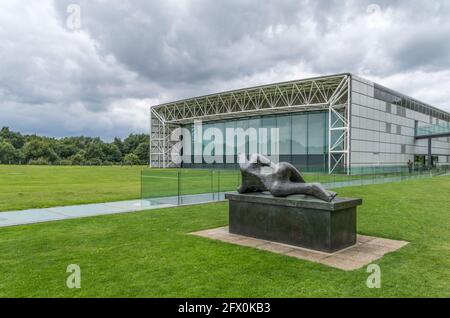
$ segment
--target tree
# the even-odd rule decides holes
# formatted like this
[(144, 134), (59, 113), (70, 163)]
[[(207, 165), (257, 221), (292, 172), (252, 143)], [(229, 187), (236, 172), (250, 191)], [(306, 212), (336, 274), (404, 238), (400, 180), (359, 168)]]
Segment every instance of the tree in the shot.
[(74, 155), (78, 152), (78, 147), (77, 149), (76, 145), (68, 143), (60, 143), (59, 146), (58, 153), (61, 158), (68, 158)]
[(49, 144), (49, 143), (43, 140), (38, 139), (34, 139), (26, 143), (23, 148), (23, 151), (25, 159), (28, 163), (31, 160), (44, 159), (49, 162), (54, 162), (59, 159), (56, 153)]
[(145, 134), (131, 134), (123, 141), (117, 137), (110, 143), (103, 142), (99, 137), (87, 137), (83, 136), (73, 137), (66, 137), (61, 139), (35, 135), (23, 135), (17, 132), (13, 132), (7, 127), (0, 128), (0, 163), (16, 163), (25, 164), (29, 163), (38, 164), (71, 164), (75, 165), (92, 164), (112, 164), (122, 162), (127, 154), (132, 154), (138, 157), (139, 163), (133, 155), (128, 157), (128, 163), (135, 164), (141, 163), (143, 164), (148, 163), (149, 143), (149, 136)]
[(25, 157), (23, 152), (22, 149), (16, 149), (16, 159), (15, 163), (17, 164), (21, 164), (25, 163)]
[(14, 148), (18, 149), (22, 148), (25, 143), (25, 138), (20, 133), (9, 131), (11, 130), (7, 127), (3, 127), (0, 131), (0, 139), (6, 140), (7, 141), (14, 146)]
[(1, 143), (0, 141), (0, 163), (7, 164), (16, 163), (17, 158), (17, 154), (16, 150), (12, 144), (6, 141), (2, 141)]
[(30, 165), (48, 165), (49, 163), (49, 162), (46, 158), (40, 157), (42, 158), (33, 159), (32, 158), (29, 162)]
[(102, 160), (98, 158), (92, 158), (94, 159), (90, 159), (88, 162), (89, 165), (97, 166), (102, 165)]
[(136, 154), (140, 160), (142, 164), (148, 164), (149, 162), (149, 144), (150, 143), (146, 142), (138, 145), (134, 152), (135, 156)]
[(74, 155), (69, 158), (71, 161), (73, 166), (74, 165), (84, 165), (85, 163), (85, 153), (82, 149), (81, 151)]
[(149, 136), (144, 134), (130, 134), (123, 142), (123, 154), (125, 155), (129, 153), (133, 153), (136, 148), (137, 148), (139, 144), (149, 142)]
[(102, 148), (103, 156), (104, 157), (103, 161), (114, 162), (121, 162), (122, 160), (122, 154), (118, 147), (114, 144), (103, 144)]
[(73, 165), (72, 161), (69, 159), (62, 159), (58, 161), (59, 166), (60, 165), (67, 166)]
[(113, 144), (117, 146), (121, 153), (123, 153), (123, 143), (121, 139), (117, 137), (115, 137), (113, 143)]
[(86, 154), (85, 157), (88, 161), (95, 159), (100, 159), (102, 162), (105, 158), (104, 157), (103, 148), (102, 144), (97, 142), (91, 142), (88, 146), (86, 150)]
[(125, 155), (124, 159), (124, 163), (127, 165), (138, 165), (140, 164), (140, 160), (138, 156), (132, 153)]

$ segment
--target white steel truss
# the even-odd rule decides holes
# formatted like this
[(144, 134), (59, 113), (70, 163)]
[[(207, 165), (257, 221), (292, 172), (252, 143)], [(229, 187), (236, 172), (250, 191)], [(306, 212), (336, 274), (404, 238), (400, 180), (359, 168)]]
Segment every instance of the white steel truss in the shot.
[[(199, 120), (206, 121), (280, 113), (320, 110), (329, 110), (329, 127), (333, 133), (329, 134), (329, 174), (342, 165), (349, 172), (348, 148), (349, 144), (349, 134), (350, 74), (340, 74), (335, 75), (273, 84), (203, 96), (155, 106), (151, 107), (150, 150), (150, 162), (152, 167), (170, 167), (170, 149), (175, 142), (170, 142), (170, 133), (177, 127)], [(332, 138), (339, 133), (343, 136), (338, 137), (345, 142), (332, 144)]]
[[(348, 77), (342, 79), (334, 94), (329, 100), (328, 117), (329, 122), (328, 131), (328, 169), (330, 174), (335, 171), (339, 167), (343, 167), (345, 172), (348, 174), (350, 173), (350, 121), (351, 99), (351, 91), (350, 87), (351, 79), (349, 75)], [(342, 108), (342, 102), (344, 97), (346, 97), (346, 107)]]
[(176, 166), (170, 161), (170, 151), (175, 142), (170, 140), (171, 132), (176, 128), (180, 126), (165, 122), (158, 114), (152, 110), (150, 112), (150, 163), (151, 167), (156, 167), (161, 168), (172, 167)]

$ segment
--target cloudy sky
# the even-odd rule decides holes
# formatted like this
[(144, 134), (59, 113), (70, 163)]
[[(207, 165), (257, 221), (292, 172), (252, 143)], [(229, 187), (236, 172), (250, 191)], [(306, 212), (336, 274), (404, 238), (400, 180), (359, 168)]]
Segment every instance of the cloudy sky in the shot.
[(54, 136), (83, 135), (100, 136), (107, 140), (134, 132), (148, 132), (148, 109), (150, 105), (224, 90), (340, 72), (351, 72), (398, 90), (416, 98), (450, 111), (450, 1), (394, 1), (240, 0), (132, 0), (59, 0), (55, 1), (1, 0), (0, 5), (0, 125), (23, 132)]

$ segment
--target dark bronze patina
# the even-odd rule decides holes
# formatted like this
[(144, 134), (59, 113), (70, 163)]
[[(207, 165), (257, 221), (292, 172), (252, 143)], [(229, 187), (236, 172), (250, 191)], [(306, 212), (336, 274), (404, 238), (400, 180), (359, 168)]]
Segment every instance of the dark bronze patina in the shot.
[(313, 196), (324, 201), (330, 202), (336, 197), (337, 193), (328, 191), (320, 183), (306, 183), (299, 171), (291, 164), (284, 162), (277, 164), (273, 163), (263, 155), (256, 154), (251, 156), (250, 160), (240, 163), (240, 167), (242, 176), (242, 181), (241, 185), (237, 190), (240, 194), (256, 192), (263, 192), (267, 191), (276, 197), (284, 197), (295, 194), (304, 194)]

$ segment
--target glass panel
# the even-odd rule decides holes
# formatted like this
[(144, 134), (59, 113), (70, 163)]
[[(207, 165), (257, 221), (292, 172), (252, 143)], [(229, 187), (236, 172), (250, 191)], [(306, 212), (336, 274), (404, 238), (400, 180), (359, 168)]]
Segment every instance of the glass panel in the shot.
[[(249, 120), (246, 118), (238, 120), (237, 124), (237, 128), (242, 128), (246, 133), (249, 126)], [(244, 142), (243, 152), (246, 156), (248, 159), (249, 147), (247, 134), (245, 137), (245, 140), (241, 140), (241, 142)], [(238, 148), (237, 150), (237, 154), (240, 155), (238, 154), (242, 151)], [(238, 142), (237, 147), (238, 147), (239, 147), (239, 143), (240, 141), (238, 139), (237, 144)]]
[(225, 133), (224, 129), (225, 125), (224, 122), (214, 122), (212, 125), (213, 128), (215, 128), (217, 133), (220, 131), (220, 135), (216, 135), (212, 138), (214, 138), (214, 149), (213, 154), (216, 158), (216, 161), (214, 165), (214, 168), (223, 168), (225, 161), (224, 155), (225, 153), (225, 145), (224, 147)]
[[(181, 126), (190, 132), (190, 136), (183, 137), (181, 154), (183, 155), (183, 159), (187, 159), (182, 161), (181, 167), (185, 167), (188, 168), (192, 167), (193, 157), (193, 140), (192, 135), (193, 137), (192, 130), (192, 125), (190, 124), (186, 124), (188, 125)], [(186, 158), (188, 153), (190, 153), (190, 158)], [(188, 141), (191, 144), (187, 144)]]
[(179, 170), (171, 169), (144, 169), (141, 173), (141, 198), (144, 199), (160, 198), (165, 197), (174, 197), (178, 196), (179, 192), (178, 176)]
[[(211, 140), (203, 138), (202, 139), (202, 167), (207, 167), (211, 164), (206, 163), (204, 156), (203, 158), (203, 153), (205, 153), (205, 148), (209, 143), (210, 145)], [(203, 132), (203, 136), (205, 136), (205, 131), (209, 129), (209, 128), (213, 128), (213, 125), (210, 123), (203, 123), (202, 128)]]
[(308, 154), (324, 154), (325, 150), (325, 118), (323, 113), (315, 113), (313, 114), (309, 114), (308, 119)]
[(277, 118), (277, 127), (279, 130), (279, 151), (280, 157), (279, 156), (280, 163), (284, 161), (291, 162), (291, 138), (292, 140), (291, 133), (291, 116), (281, 116)]
[(308, 115), (308, 166), (309, 170), (317, 171), (321, 171), (325, 169), (326, 159), (326, 152), (327, 154), (326, 145), (326, 129), (325, 125), (326, 123), (325, 113), (312, 113)]
[(272, 145), (271, 130), (272, 128), (276, 128), (276, 117), (271, 117), (263, 117), (262, 120), (262, 127), (267, 129), (267, 144), (265, 141), (262, 146), (263, 148), (266, 147), (265, 149), (267, 149), (267, 155), (271, 155), (273, 150), (272, 149)]
[(248, 128), (250, 129), (254, 129), (257, 139), (253, 140), (251, 144), (249, 143), (247, 149), (250, 155), (253, 153), (260, 153), (259, 144), (258, 146), (258, 141), (261, 137), (259, 135), (259, 129), (261, 126), (261, 119), (258, 117), (253, 117), (248, 120)]
[(291, 119), (292, 121), (291, 133), (292, 137), (292, 164), (300, 168), (307, 166), (307, 131), (308, 133), (307, 124), (308, 126), (307, 118), (307, 114), (293, 114)]
[[(236, 153), (236, 138), (234, 135), (225, 132), (225, 165), (228, 169), (229, 168), (235, 167), (236, 163), (235, 157)], [(232, 133), (236, 127), (236, 121), (234, 120), (229, 120), (231, 121), (227, 121), (223, 124), (225, 129), (229, 128)]]

